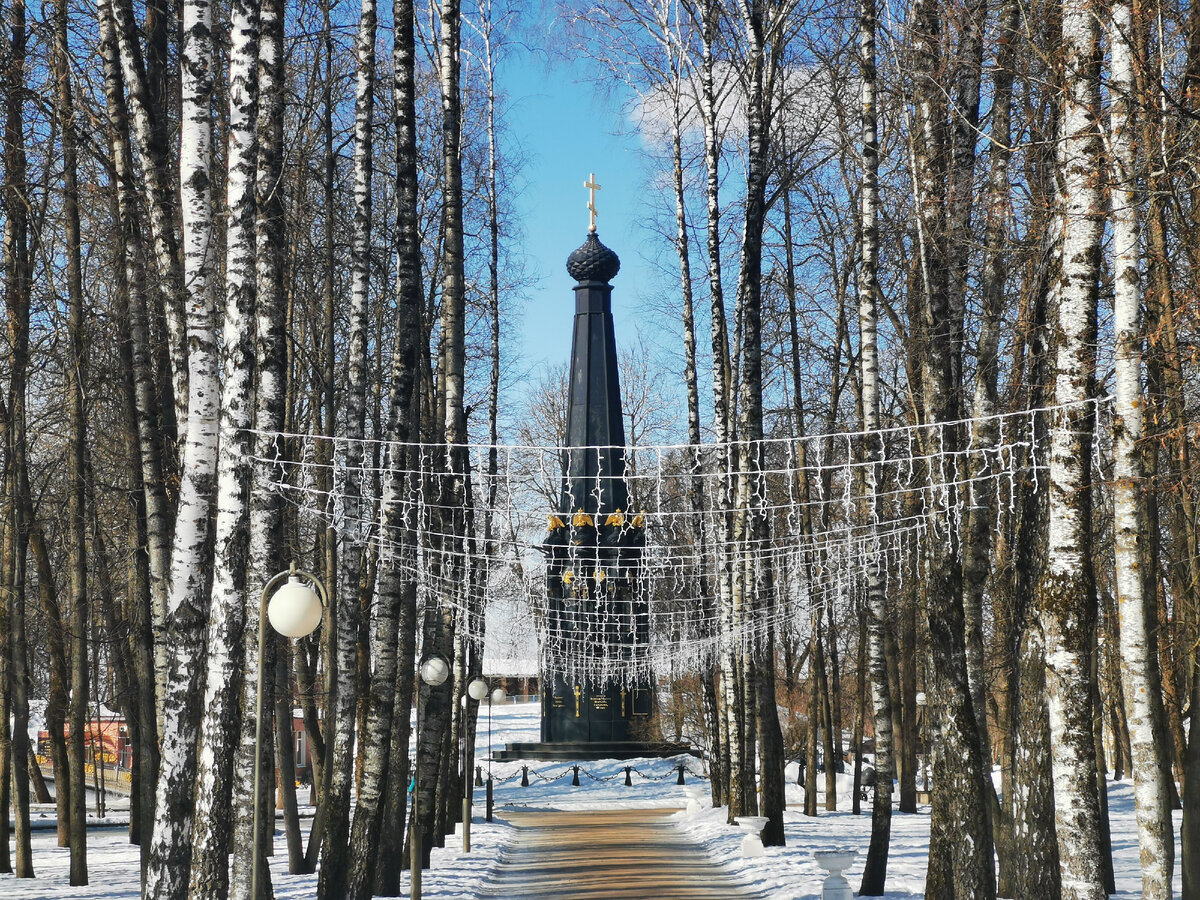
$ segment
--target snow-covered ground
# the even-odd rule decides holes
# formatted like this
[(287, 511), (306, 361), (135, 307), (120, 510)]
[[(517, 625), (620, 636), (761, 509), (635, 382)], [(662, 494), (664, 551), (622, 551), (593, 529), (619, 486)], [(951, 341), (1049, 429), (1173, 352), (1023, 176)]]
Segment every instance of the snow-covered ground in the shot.
[[(794, 765), (788, 768), (787, 847), (769, 849), (764, 859), (742, 860), (740, 851), (741, 831), (725, 824), (724, 811), (707, 808), (707, 792), (702, 792), (705, 806), (699, 813), (687, 814), (688, 788), (676, 785), (675, 761), (650, 759), (581, 763), (580, 787), (572, 787), (570, 766), (563, 762), (530, 762), (529, 787), (520, 787), (521, 763), (492, 763), (496, 806), (494, 823), (484, 822), (483, 788), (477, 788), (471, 854), (462, 854), (461, 837), (447, 838), (446, 847), (434, 850), (432, 868), (424, 873), (424, 896), (438, 900), (473, 898), (511, 834), (505, 812), (522, 809), (574, 809), (626, 807), (680, 808), (672, 821), (717, 859), (763, 890), (763, 895), (784, 900), (817, 900), (822, 876), (812, 857), (814, 849), (856, 848), (861, 856), (846, 874), (856, 888), (870, 833), (870, 815), (850, 815), (849, 777), (840, 780), (839, 811), (808, 819), (794, 810), (802, 807), (803, 789), (796, 786)], [(0, 875), (0, 896), (10, 900), (60, 900), (90, 898), (133, 900), (138, 896), (138, 848), (129, 846), (125, 827), (109, 827), (89, 831), (90, 886), (76, 889), (67, 885), (68, 850), (57, 848), (53, 829), (36, 831), (34, 845), (35, 880), (18, 882), (10, 875)], [(916, 815), (894, 815), (888, 879), (889, 898), (922, 897), (928, 841), (928, 809)], [(1131, 782), (1109, 784), (1109, 793), (1118, 898), (1132, 900), (1141, 894)], [(499, 750), (506, 742), (538, 739), (538, 704), (501, 705), (492, 711), (491, 747)], [(275, 896), (281, 900), (298, 900), (315, 896), (315, 876), (288, 876), (282, 833), (277, 833), (277, 850), (272, 862)], [(489, 743), (487, 714), (480, 721), (477, 759), (487, 760)], [(683, 757), (689, 771), (700, 772), (700, 761)], [(625, 766), (632, 766), (632, 787), (624, 786)], [(689, 773), (687, 785), (705, 784)]]

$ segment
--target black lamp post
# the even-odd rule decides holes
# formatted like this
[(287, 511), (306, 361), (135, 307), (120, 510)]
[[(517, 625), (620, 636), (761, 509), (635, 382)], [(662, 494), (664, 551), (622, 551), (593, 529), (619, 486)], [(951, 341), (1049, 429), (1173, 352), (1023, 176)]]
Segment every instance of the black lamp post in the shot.
[(493, 784), (491, 767), (492, 757), (492, 707), (494, 703), (503, 703), (507, 698), (507, 694), (504, 688), (497, 686), (488, 696), (488, 775), (486, 785), (486, 822), (492, 822), (493, 797)]
[(466, 714), (470, 700), (481, 701), (488, 696), (488, 685), (485, 679), (478, 675), (469, 682), (466, 695), (463, 699), (464, 710), (462, 734), (463, 786), (463, 808), (462, 812), (463, 832), (463, 852), (471, 852), (471, 829), (473, 798), (473, 784), (470, 776), (469, 763), (470, 758), (466, 725)]
[[(412, 810), (410, 828), (410, 897), (414, 900), (420, 900), (422, 891), (422, 875), (423, 857), (422, 836), (419, 816), (420, 766), (421, 698), (418, 690), (416, 709), (416, 726), (414, 748), (413, 791)], [(432, 688), (444, 684), (450, 674), (450, 666), (446, 659), (439, 654), (433, 653), (422, 659), (418, 670), (421, 681)]]
[(311, 634), (320, 624), (327, 601), (326, 589), (316, 575), (298, 569), (293, 561), (288, 571), (275, 575), (264, 585), (260, 598), (258, 637), (257, 691), (253, 799), (253, 820), (250, 889), (250, 900), (259, 900), (259, 872), (262, 861), (262, 844), (260, 840), (261, 816), (264, 799), (262, 795), (261, 748), (264, 733), (263, 692), (265, 668), (266, 625), (268, 620), (275, 631), (288, 638), (299, 638)]

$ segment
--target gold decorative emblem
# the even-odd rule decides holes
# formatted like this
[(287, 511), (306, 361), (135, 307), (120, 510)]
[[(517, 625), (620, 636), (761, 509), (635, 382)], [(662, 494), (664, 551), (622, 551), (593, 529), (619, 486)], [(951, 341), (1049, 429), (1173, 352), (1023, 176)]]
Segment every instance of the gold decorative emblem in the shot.
[(581, 688), (578, 684), (574, 686), (575, 706), (575, 716), (580, 718), (580, 706)]
[(607, 577), (605, 570), (601, 568), (596, 568), (593, 573), (593, 578), (597, 584), (602, 584)]
[(548, 526), (551, 531), (557, 530), (565, 527), (565, 524), (561, 518), (551, 513), (548, 517)]
[(618, 508), (615, 512), (609, 514), (605, 522), (605, 526), (615, 526), (619, 527), (625, 525), (625, 517), (621, 509)]
[(594, 526), (594, 520), (590, 515), (580, 510), (573, 517), (572, 523), (575, 527)]
[(644, 512), (637, 514), (633, 518), (632, 523), (635, 528), (643, 528), (645, 524)]
[(576, 576), (572, 570), (567, 570), (562, 577), (563, 584), (569, 587), (574, 580)]

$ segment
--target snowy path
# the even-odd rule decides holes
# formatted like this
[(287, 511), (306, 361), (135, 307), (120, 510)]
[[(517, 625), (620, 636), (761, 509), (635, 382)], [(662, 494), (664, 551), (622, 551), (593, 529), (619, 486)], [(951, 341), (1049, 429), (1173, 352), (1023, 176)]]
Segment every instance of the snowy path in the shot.
[(510, 815), (513, 837), (480, 897), (531, 900), (596, 900), (607, 898), (722, 900), (751, 897), (737, 881), (665, 818), (677, 810), (614, 810), (523, 812)]
[[(575, 894), (562, 890), (566, 867), (583, 862), (564, 858), (539, 864), (556, 870), (559, 886), (537, 894), (508, 888), (497, 879), (499, 866), (532, 859), (521, 844), (534, 815), (572, 816), (586, 828), (604, 816), (620, 815), (655, 824), (646, 838), (671, 842), (666, 852), (685, 861), (699, 859), (713, 871), (744, 886), (742, 895), (779, 900), (819, 900), (823, 874), (812, 857), (814, 849), (855, 848), (860, 855), (846, 875), (857, 888), (870, 835), (870, 816), (849, 813), (849, 780), (839, 785), (839, 811), (809, 818), (802, 815), (803, 789), (797, 786), (795, 764), (787, 768), (786, 847), (768, 847), (766, 857), (746, 861), (740, 854), (741, 830), (727, 825), (725, 809), (684, 812), (689, 789), (705, 783), (690, 775), (686, 786), (677, 786), (671, 760), (590, 761), (581, 768), (581, 785), (573, 786), (568, 763), (530, 760), (530, 785), (520, 787), (521, 763), (494, 763), (496, 821), (484, 822), (483, 789), (476, 789), (471, 854), (461, 853), (461, 837), (447, 838), (445, 847), (433, 849), (433, 865), (424, 874), (425, 900), (466, 900), (622, 896), (597, 893), (585, 884)], [(38, 878), (21, 882), (0, 874), (0, 899), (12, 900), (139, 900), (138, 848), (131, 846), (122, 826), (89, 831), (90, 886), (75, 889), (68, 884), (69, 852), (56, 846), (52, 806), (34, 814), (47, 829), (34, 831), (34, 863)], [(893, 817), (887, 900), (919, 900), (923, 895), (929, 836), (928, 806), (916, 814)], [(1141, 892), (1132, 785), (1127, 781), (1108, 783), (1118, 900), (1137, 900)], [(539, 708), (537, 702), (499, 705), (492, 711), (491, 734), (482, 718), (475, 755), (486, 772), (488, 755), (507, 741), (538, 740)], [(312, 900), (316, 892), (316, 875), (288, 875), (283, 833), (277, 829), (271, 867), (276, 900)], [(636, 838), (586, 850), (593, 858), (605, 854), (615, 859), (642, 852), (641, 832)], [(705, 894), (685, 891), (670, 894), (674, 884), (640, 886), (624, 896), (653, 900)], [(624, 766), (633, 765), (632, 786), (624, 785)], [(1180, 813), (1175, 812), (1176, 851), (1178, 860)], [(556, 842), (569, 829), (547, 829)], [(736, 888), (707, 895), (736, 897)], [(1176, 865), (1175, 886), (1178, 895), (1181, 875)], [(306, 831), (312, 820), (305, 817), (301, 825)], [(554, 853), (553, 845), (534, 852)], [(406, 877), (401, 895), (408, 896)]]

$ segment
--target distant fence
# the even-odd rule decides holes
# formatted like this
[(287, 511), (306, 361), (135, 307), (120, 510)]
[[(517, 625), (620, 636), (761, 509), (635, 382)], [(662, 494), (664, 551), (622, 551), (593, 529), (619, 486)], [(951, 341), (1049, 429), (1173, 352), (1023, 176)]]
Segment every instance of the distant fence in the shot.
[[(637, 784), (660, 782), (675, 778), (675, 784), (686, 784), (686, 776), (702, 780), (709, 780), (709, 775), (702, 771), (696, 771), (683, 762), (673, 764), (665, 773), (647, 773), (633, 766), (623, 766), (622, 771), (607, 775), (597, 775), (579, 764), (572, 764), (554, 775), (535, 770), (526, 764), (517, 766), (506, 774), (490, 776), (494, 784), (511, 783), (519, 778), (521, 787), (529, 787), (531, 777), (543, 783), (552, 783), (571, 777), (571, 786), (581, 786), (581, 775), (594, 782), (609, 783), (623, 780), (625, 786), (633, 787)], [(483, 786), (482, 765), (476, 765), (476, 786)], [(640, 780), (635, 782), (634, 775)]]
[[(85, 761), (84, 769), (88, 788), (96, 787), (97, 782), (102, 780), (104, 790), (127, 795), (131, 790), (131, 770), (121, 767), (102, 766), (102, 773), (98, 774), (95, 764)], [(35, 758), (44, 777), (53, 780), (54, 775), (52, 761), (47, 757), (39, 754)]]

